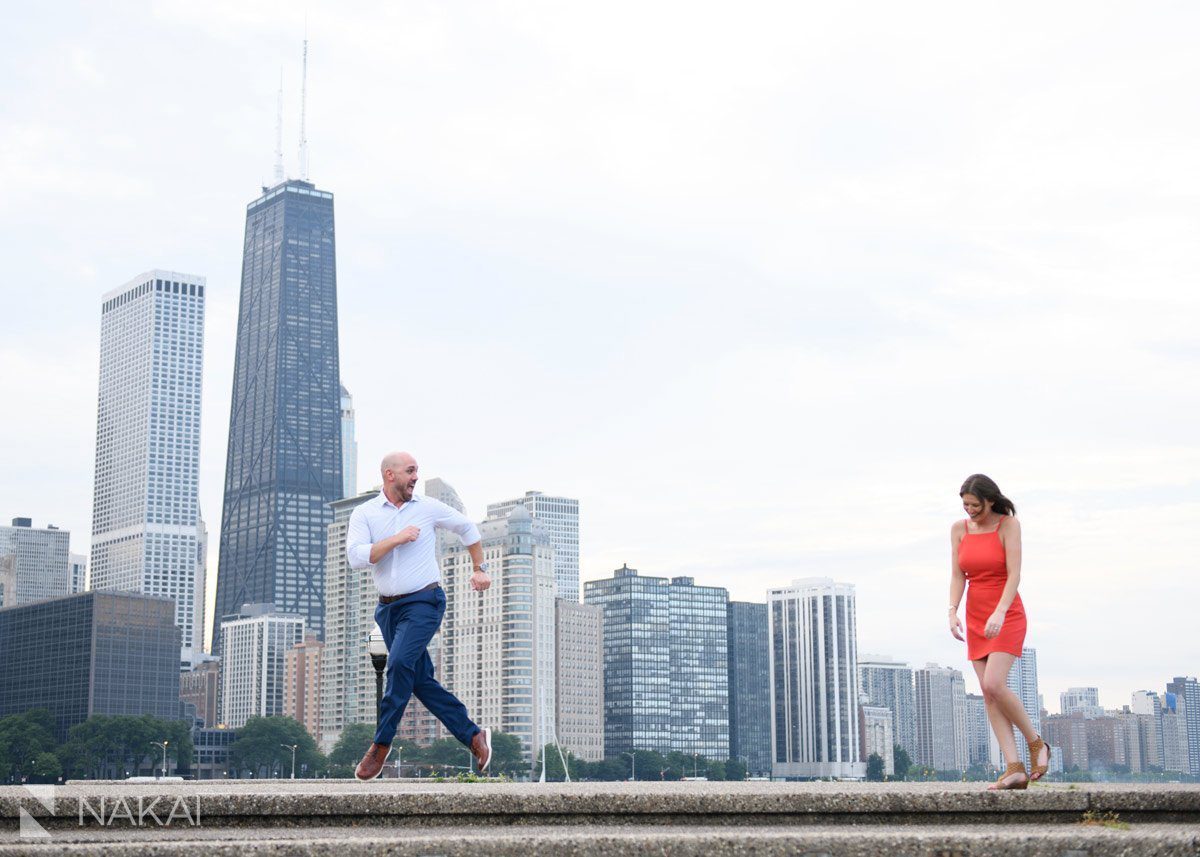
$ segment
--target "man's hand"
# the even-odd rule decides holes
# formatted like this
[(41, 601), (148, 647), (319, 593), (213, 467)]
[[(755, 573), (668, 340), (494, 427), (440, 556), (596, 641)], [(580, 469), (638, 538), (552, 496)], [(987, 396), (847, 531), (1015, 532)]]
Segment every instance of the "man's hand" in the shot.
[(420, 533), (420, 528), (410, 525), (405, 528), (396, 535), (397, 540), (396, 545), (400, 545), (415, 541), (418, 537)]
[(491, 582), (489, 575), (486, 572), (476, 569), (470, 579), (470, 583), (473, 590), (480, 592), (487, 590), (490, 586)]

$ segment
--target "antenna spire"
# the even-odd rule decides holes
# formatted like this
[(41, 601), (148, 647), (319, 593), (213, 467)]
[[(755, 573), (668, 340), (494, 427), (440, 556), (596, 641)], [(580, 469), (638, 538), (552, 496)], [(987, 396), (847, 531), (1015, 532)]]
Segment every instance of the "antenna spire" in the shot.
[(303, 44), (302, 79), (301, 98), (300, 125), (299, 154), (299, 165), (300, 179), (308, 181), (308, 160), (306, 130), (306, 89), (307, 67), (307, 38), (305, 37)]
[(283, 72), (281, 67), (277, 104), (277, 118), (274, 178), (276, 184), (281, 183), (284, 179), (282, 140), (283, 108)]

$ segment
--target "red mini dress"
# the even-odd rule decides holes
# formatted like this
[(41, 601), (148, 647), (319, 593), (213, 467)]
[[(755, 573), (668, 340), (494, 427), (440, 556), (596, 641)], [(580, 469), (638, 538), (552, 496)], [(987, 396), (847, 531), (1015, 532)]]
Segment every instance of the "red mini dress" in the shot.
[(1006, 614), (1000, 634), (989, 640), (984, 634), (986, 622), (998, 605), (1007, 581), (1006, 553), (998, 532), (999, 525), (996, 530), (984, 533), (965, 532), (958, 546), (958, 564), (968, 582), (966, 597), (966, 632), (968, 660), (980, 660), (993, 652), (1003, 652), (1021, 657), (1027, 625), (1026, 617), (1020, 595), (1015, 597)]

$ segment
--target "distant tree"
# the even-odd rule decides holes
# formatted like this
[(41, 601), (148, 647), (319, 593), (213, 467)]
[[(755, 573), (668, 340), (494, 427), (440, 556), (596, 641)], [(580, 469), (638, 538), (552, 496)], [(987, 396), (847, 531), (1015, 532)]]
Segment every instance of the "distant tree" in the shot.
[(303, 725), (289, 717), (274, 716), (270, 717), (252, 717), (239, 729), (237, 738), (229, 745), (230, 768), (239, 772), (248, 772), (257, 777), (289, 777), (291, 773), (292, 752), (285, 745), (298, 745), (295, 756), (297, 773), (305, 766), (310, 771), (323, 770), (326, 766), (325, 758)]
[(493, 731), (491, 738), (493, 755), (487, 773), (493, 775), (506, 775), (512, 777), (528, 776), (529, 772), (529, 763), (524, 760), (523, 748), (519, 738), (513, 734), (497, 731)]
[(727, 778), (727, 763), (720, 760), (708, 760), (705, 764), (704, 774), (709, 780), (722, 781)]
[(0, 780), (11, 778), (15, 780), (32, 775), (38, 757), (43, 753), (52, 752), (56, 744), (51, 725), (53, 721), (47, 709), (34, 709), (25, 712), (0, 718), (0, 758), (6, 762), (0, 770)]
[(885, 772), (885, 767), (883, 759), (877, 753), (871, 753), (868, 758), (866, 772), (866, 780), (877, 782), (883, 781)]
[(353, 778), (355, 768), (374, 738), (375, 726), (369, 723), (350, 723), (344, 727), (327, 760), (329, 776), (335, 778)]
[(94, 715), (83, 722), (70, 728), (67, 742), (55, 750), (66, 776), (121, 779), (128, 773), (151, 773), (162, 769), (162, 752), (153, 742), (167, 742), (168, 768), (174, 760), (176, 772), (190, 772), (194, 751), (189, 724), (181, 720), (169, 720), (146, 715)]
[(558, 748), (548, 744), (539, 756), (534, 769), (532, 776), (536, 778), (540, 778), (542, 767), (542, 757), (545, 759), (547, 781), (565, 781), (563, 759), (565, 757), (572, 781), (582, 780), (585, 776), (585, 768), (586, 764), (564, 748), (560, 757)]
[(747, 775), (747, 770), (745, 762), (740, 759), (729, 759), (725, 764), (725, 771), (726, 779), (732, 781), (738, 781), (745, 780)]
[(50, 752), (44, 752), (37, 755), (33, 761), (28, 778), (30, 783), (56, 783), (63, 777), (63, 768), (57, 756)]
[(898, 744), (894, 744), (893, 757), (895, 775), (897, 779), (904, 779), (908, 778), (908, 773), (912, 765), (912, 761), (907, 752)]

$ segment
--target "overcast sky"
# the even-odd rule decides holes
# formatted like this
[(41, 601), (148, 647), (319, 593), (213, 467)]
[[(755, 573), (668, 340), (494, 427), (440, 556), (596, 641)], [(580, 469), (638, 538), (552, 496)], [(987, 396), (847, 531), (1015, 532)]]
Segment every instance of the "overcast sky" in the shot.
[[(342, 378), (356, 400), (360, 486), (375, 484), (378, 457), (395, 446), (415, 452), (425, 475), (450, 481), (477, 519), (488, 503), (534, 489), (580, 498), (583, 579), (599, 578), (626, 562), (647, 575), (690, 575), (746, 601), (799, 577), (826, 575), (857, 584), (860, 651), (962, 668), (977, 691), (963, 648), (945, 629), (950, 524), (962, 514), (956, 490), (970, 472), (987, 472), (1017, 504), (1026, 538), (1022, 589), (1048, 709), (1067, 685), (1097, 685), (1107, 707), (1200, 668), (1194, 613), (1200, 600), (1200, 339), (1200, 112), (1195, 3), (398, 3), (308, 5), (310, 180), (335, 194)], [(0, 41), (0, 221), (5, 244), (0, 374), (0, 518), (23, 515), (71, 529), (73, 550), (86, 552), (90, 535), (101, 294), (156, 266), (208, 277), (200, 501), (210, 529), (210, 589), (215, 577), (245, 207), (271, 177), (279, 74), (284, 74), (286, 167), (295, 175), (303, 5), (208, 1), (204, 3), (30, 4), (9, 11)]]

